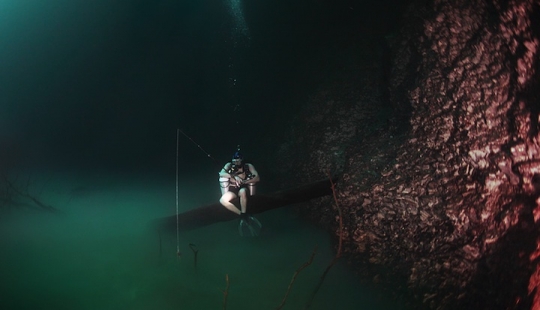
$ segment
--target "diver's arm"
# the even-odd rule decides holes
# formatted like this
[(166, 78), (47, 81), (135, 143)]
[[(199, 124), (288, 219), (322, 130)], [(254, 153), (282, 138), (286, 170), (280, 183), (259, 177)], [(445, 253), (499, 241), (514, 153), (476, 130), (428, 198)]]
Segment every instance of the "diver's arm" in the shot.
[(221, 170), (219, 173), (219, 177), (222, 178), (232, 178), (232, 175), (228, 173), (228, 171), (231, 167), (232, 164), (231, 163), (227, 163)]
[(254, 177), (248, 180), (245, 180), (243, 183), (251, 184), (256, 183), (260, 181), (260, 178), (258, 173), (255, 168), (252, 164), (247, 164), (251, 175), (254, 176)]
[(233, 183), (237, 185), (235, 186), (240, 186), (242, 180), (241, 179), (241, 178), (228, 172), (230, 169), (232, 165), (231, 163), (227, 163), (222, 169), (219, 173), (220, 181), (224, 181), (224, 179), (228, 179), (231, 182), (235, 182)]

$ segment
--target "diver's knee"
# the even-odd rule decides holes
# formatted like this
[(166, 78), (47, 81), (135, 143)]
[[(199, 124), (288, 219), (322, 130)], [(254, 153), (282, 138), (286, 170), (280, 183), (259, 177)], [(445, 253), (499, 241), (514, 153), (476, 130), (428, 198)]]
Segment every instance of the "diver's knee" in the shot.
[(221, 197), (219, 201), (222, 203), (224, 202), (227, 203), (234, 199), (235, 198), (235, 194), (234, 193), (229, 191), (229, 192), (224, 193)]
[(226, 192), (224, 195), (223, 194), (219, 200), (219, 201), (221, 204), (225, 204), (229, 202), (231, 200), (229, 196), (229, 194), (228, 196)]

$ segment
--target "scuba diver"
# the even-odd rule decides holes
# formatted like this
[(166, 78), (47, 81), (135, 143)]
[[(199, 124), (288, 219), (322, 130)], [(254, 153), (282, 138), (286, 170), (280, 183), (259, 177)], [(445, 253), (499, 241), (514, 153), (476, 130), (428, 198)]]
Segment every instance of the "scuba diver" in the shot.
[[(231, 162), (226, 163), (219, 173), (219, 179), (222, 195), (219, 201), (224, 207), (240, 216), (239, 232), (241, 236), (258, 236), (262, 226), (256, 218), (247, 214), (247, 205), (248, 191), (250, 196), (255, 195), (255, 184), (261, 180), (258, 173), (253, 165), (243, 161), (243, 157), (238, 147), (232, 158)], [(230, 202), (237, 197), (240, 197), (240, 209)]]

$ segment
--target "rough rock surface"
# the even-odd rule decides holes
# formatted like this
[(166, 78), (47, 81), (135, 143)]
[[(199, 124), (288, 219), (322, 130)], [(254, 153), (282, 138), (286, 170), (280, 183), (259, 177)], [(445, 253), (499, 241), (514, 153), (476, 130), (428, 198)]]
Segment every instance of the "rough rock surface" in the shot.
[[(282, 147), (283, 153), (291, 153), (292, 145), (301, 152), (294, 162), (299, 181), (319, 179), (328, 171), (342, 175), (337, 191), (344, 218), (344, 254), (365, 279), (371, 279), (410, 299), (412, 308), (453, 309), (540, 309), (540, 143), (539, 126), (540, 100), (540, 1), (528, 0), (431, 0), (415, 2), (406, 13), (400, 34), (387, 39), (394, 49), (391, 75), (385, 80), (384, 60), (380, 59), (368, 68), (362, 68), (346, 83), (325, 84), (311, 99), (309, 109), (300, 117), (288, 143)], [(328, 199), (307, 207), (304, 214), (338, 234), (336, 206)], [(389, 93), (383, 94), (375, 83), (388, 80)]]

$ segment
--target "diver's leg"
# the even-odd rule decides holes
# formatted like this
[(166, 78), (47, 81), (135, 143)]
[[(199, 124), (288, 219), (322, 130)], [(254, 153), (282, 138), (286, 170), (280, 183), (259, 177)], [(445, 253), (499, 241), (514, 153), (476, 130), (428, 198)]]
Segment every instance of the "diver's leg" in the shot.
[(241, 236), (248, 236), (255, 237), (259, 235), (262, 226), (259, 221), (252, 216), (246, 214), (247, 208), (247, 202), (248, 190), (245, 188), (241, 188), (238, 193), (239, 198), (240, 196), (241, 214), (241, 219), (239, 227), (239, 231)]
[(247, 189), (245, 188), (241, 188), (238, 194), (240, 198), (241, 212), (242, 213), (246, 213), (247, 209)]
[(241, 212), (235, 205), (230, 202), (232, 200), (236, 197), (235, 193), (229, 191), (222, 195), (222, 196), (220, 199), (220, 203), (229, 210), (239, 215), (241, 214)]

